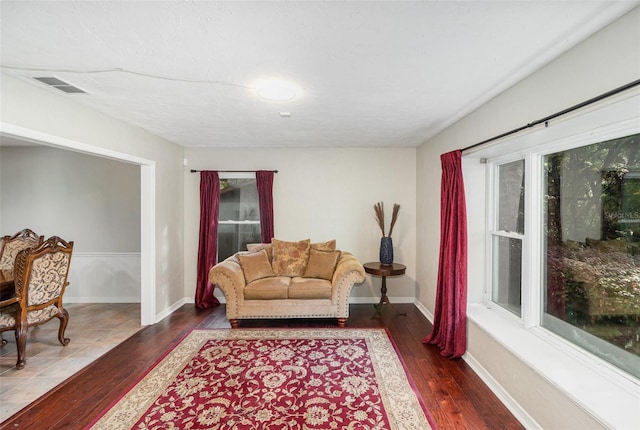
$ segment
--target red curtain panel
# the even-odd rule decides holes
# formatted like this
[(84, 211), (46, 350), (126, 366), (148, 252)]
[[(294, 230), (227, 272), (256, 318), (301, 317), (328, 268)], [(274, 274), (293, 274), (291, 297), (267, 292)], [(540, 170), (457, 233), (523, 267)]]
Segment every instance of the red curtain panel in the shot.
[(437, 345), (441, 350), (441, 354), (446, 357), (453, 358), (461, 357), (466, 350), (466, 312), (467, 290), (467, 227), (465, 198), (461, 156), (461, 151), (457, 150), (441, 155), (442, 172), (441, 193), (441, 235), (437, 287), (433, 330), (422, 342)]
[(198, 308), (204, 309), (216, 306), (220, 304), (218, 299), (213, 295), (214, 286), (209, 282), (208, 275), (209, 271), (217, 262), (217, 237), (220, 195), (220, 185), (218, 171), (201, 171), (200, 186), (200, 222), (198, 256), (197, 271), (197, 282), (195, 298), (195, 303)]

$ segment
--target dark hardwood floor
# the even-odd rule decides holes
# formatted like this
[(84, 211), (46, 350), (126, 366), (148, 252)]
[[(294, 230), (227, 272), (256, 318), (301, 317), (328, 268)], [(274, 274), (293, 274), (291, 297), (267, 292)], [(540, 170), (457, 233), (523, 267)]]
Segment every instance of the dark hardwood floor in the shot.
[[(167, 350), (176, 344), (191, 328), (229, 328), (223, 306), (208, 310), (199, 310), (193, 305), (185, 305), (156, 325), (146, 327), (78, 373), (1, 424), (2, 429), (79, 429), (84, 427), (135, 383)], [(398, 348), (416, 386), (439, 429), (522, 429), (522, 426), (462, 359), (451, 360), (443, 358), (436, 347), (422, 344), (421, 340), (430, 332), (431, 325), (414, 305), (403, 304), (383, 309), (381, 317), (372, 319), (373, 305), (352, 305), (347, 327), (387, 327)], [(293, 320), (242, 320), (239, 327), (334, 327), (335, 320)], [(407, 312), (405, 316), (396, 313)]]

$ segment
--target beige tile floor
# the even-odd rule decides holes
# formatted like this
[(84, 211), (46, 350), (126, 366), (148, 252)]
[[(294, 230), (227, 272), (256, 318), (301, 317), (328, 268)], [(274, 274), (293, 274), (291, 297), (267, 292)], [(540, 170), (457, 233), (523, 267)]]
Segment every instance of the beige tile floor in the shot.
[(17, 359), (15, 337), (13, 331), (3, 333), (3, 338), (9, 342), (0, 348), (0, 422), (5, 420), (36, 399), (141, 329), (140, 322), (140, 304), (69, 304), (64, 306), (69, 311), (70, 317), (65, 336), (71, 340), (67, 346), (62, 346), (57, 340), (58, 320), (55, 319), (39, 327), (30, 329), (26, 352), (27, 364), (22, 370), (16, 370), (15, 365)]

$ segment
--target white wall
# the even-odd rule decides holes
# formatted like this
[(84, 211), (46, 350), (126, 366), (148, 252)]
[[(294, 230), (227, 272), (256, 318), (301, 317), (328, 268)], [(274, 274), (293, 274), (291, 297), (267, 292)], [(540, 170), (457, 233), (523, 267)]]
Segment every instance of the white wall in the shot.
[(0, 211), (1, 215), (0, 230), (6, 234), (12, 234), (24, 228), (29, 228), (46, 237), (56, 235), (74, 242), (74, 253), (99, 252), (140, 252), (140, 168), (134, 165), (45, 146), (16, 146), (12, 147), (0, 147)]
[(183, 243), (183, 196), (184, 192), (182, 159), (184, 148), (153, 135), (142, 129), (134, 127), (74, 102), (73, 96), (61, 94), (27, 84), (16, 78), (1, 74), (0, 120), (4, 126), (9, 125), (116, 152), (153, 161), (155, 172), (155, 228), (155, 310), (161, 315), (184, 300), (183, 269), (184, 248)]
[[(196, 274), (199, 209), (199, 174), (190, 173), (188, 169), (229, 170), (246, 170), (269, 169), (279, 170), (274, 179), (274, 229), (276, 239), (295, 241), (308, 238), (315, 242), (337, 239), (337, 248), (351, 252), (362, 262), (378, 261), (379, 243), (381, 234), (374, 217), (373, 205), (380, 200), (385, 202), (388, 231), (393, 203), (402, 205), (392, 236), (394, 243), (394, 260), (407, 265), (407, 274), (402, 277), (387, 278), (388, 294), (392, 301), (414, 302), (416, 218), (415, 197), (416, 193), (415, 160), (416, 148), (404, 148), (258, 149), (233, 150), (187, 148), (184, 153), (190, 164), (185, 170), (185, 295), (193, 298)], [(366, 281), (352, 290), (352, 301), (357, 302), (376, 302), (380, 296), (380, 279), (368, 277)]]
[[(439, 200), (440, 172), (440, 154), (465, 147), (523, 125), (638, 79), (640, 75), (640, 9), (636, 8), (626, 15), (469, 115), (418, 148), (417, 187), (417, 264), (419, 268), (417, 275), (417, 300), (432, 313), (434, 307), (439, 237), (439, 211), (436, 206)], [(540, 424), (545, 428), (571, 428), (576, 422), (585, 428), (599, 427), (591, 414), (580, 407), (565, 407), (566, 402), (572, 403), (571, 399), (552, 382), (535, 372), (527, 371), (526, 362), (508, 351), (504, 346), (497, 342), (487, 343), (491, 335), (470, 320), (468, 351), (506, 393)], [(483, 237), (484, 218), (469, 218), (469, 268), (470, 300), (481, 301), (483, 296), (473, 286), (483, 282), (485, 249)], [(483, 183), (484, 171), (478, 159), (464, 159), (465, 181)], [(482, 197), (467, 193), (467, 207), (484, 207)]]

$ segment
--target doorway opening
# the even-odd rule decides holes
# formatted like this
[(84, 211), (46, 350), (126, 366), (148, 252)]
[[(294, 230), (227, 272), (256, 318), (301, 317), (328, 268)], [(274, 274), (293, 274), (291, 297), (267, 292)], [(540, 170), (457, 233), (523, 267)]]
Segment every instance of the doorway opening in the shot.
[(155, 162), (151, 160), (64, 138), (13, 125), (2, 124), (0, 138), (15, 139), (35, 144), (54, 147), (110, 159), (140, 166), (140, 239), (141, 321), (141, 325), (150, 325), (156, 323), (155, 270), (156, 261), (155, 248)]

